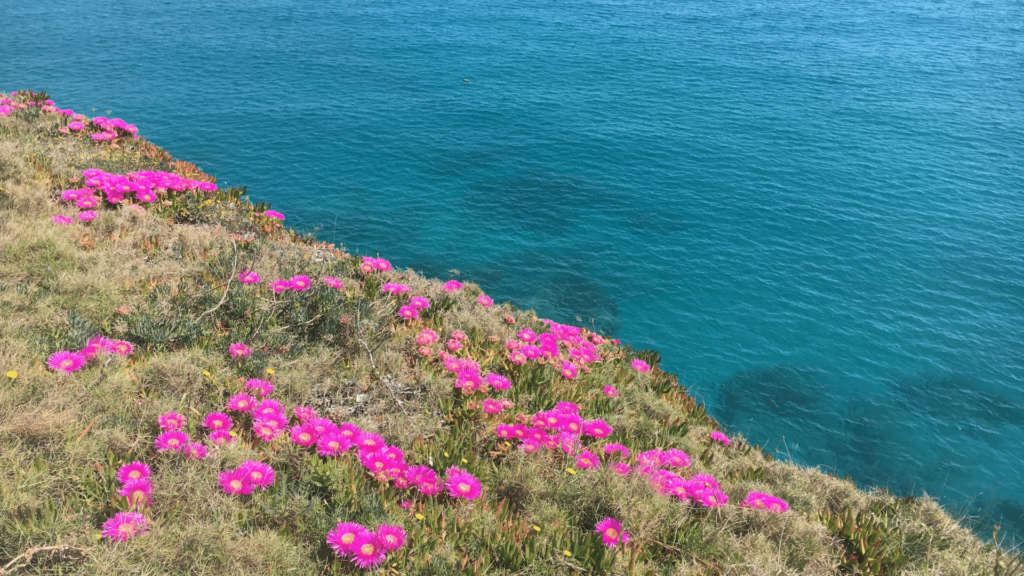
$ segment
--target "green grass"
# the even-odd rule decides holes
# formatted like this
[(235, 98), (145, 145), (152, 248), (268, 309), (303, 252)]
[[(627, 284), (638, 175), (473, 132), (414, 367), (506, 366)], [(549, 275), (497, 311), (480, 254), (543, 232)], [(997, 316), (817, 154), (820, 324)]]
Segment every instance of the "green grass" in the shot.
[[(514, 366), (505, 359), (504, 342), (524, 327), (544, 329), (534, 313), (503, 305), (488, 309), (476, 304), (477, 285), (447, 296), (436, 281), (406, 270), (367, 276), (342, 248), (300, 236), (260, 216), (241, 188), (209, 194), (173, 194), (146, 213), (108, 208), (92, 223), (59, 228), (48, 220), (55, 213), (74, 213), (56, 200), (88, 167), (121, 174), (145, 168), (206, 176), (144, 140), (101, 143), (57, 130), (67, 120), (28, 109), (0, 119), (0, 363), (0, 370), (19, 373), (0, 382), (0, 568), (34, 547), (67, 546), (18, 563), (20, 573), (152, 574), (345, 574), (358, 572), (348, 562), (336, 560), (323, 538), (338, 521), (401, 524), (410, 534), (409, 546), (391, 554), (379, 574), (854, 574), (859, 566), (888, 566), (888, 574), (992, 574), (999, 551), (983, 543), (929, 498), (899, 500), (882, 490), (862, 491), (846, 480), (770, 458), (737, 435), (727, 449), (707, 441), (709, 431), (720, 429), (675, 377), (658, 369), (641, 375), (628, 366), (635, 356), (657, 365), (656, 352), (604, 346), (607, 357), (570, 382), (548, 365)], [(350, 456), (329, 460), (288, 442), (262, 443), (243, 431), (242, 440), (199, 461), (153, 453), (158, 415), (171, 409), (188, 416), (191, 436), (201, 438), (200, 416), (220, 409), (246, 378), (265, 375), (274, 369), (275, 397), (287, 405), (306, 404), (338, 422), (351, 421), (404, 449), (409, 463), (465, 467), (484, 481), (484, 497), (470, 504), (381, 485)], [(715, 474), (731, 500), (727, 507), (712, 511), (656, 494), (642, 475), (619, 476), (608, 469), (575, 471), (559, 450), (524, 454), (495, 437), (493, 424), (550, 407), (562, 399), (578, 402), (585, 418), (604, 418), (616, 431), (609, 439), (638, 451), (655, 447), (683, 449), (695, 459), (688, 473)], [(458, 329), (468, 334), (467, 350), (483, 367), (510, 376), (515, 409), (498, 418), (479, 409), (481, 395), (463, 396), (439, 362), (418, 357), (412, 337), (426, 326), (446, 337)], [(146, 514), (154, 524), (148, 535), (117, 546), (98, 537), (101, 524), (125, 505), (112, 474), (119, 464), (138, 459), (153, 466), (155, 490)], [(111, 358), (64, 377), (45, 369), (45, 359), (56, 350), (79, 348), (94, 334), (132, 341), (137, 352), (128, 359)], [(279, 475), (272, 489), (244, 497), (225, 496), (217, 483), (218, 473), (249, 459), (268, 461)], [(435, 303), (422, 320), (409, 324), (395, 315), (400, 302), (378, 290), (382, 281), (403, 282)], [(338, 277), (347, 287), (341, 292), (317, 284), (307, 292), (272, 295), (265, 281), (297, 275)], [(634, 539), (626, 549), (606, 550), (593, 533), (593, 525), (606, 515), (621, 519)], [(753, 489), (786, 498), (793, 510), (779, 516), (736, 506)], [(230, 361), (227, 346), (244, 341), (255, 351), (247, 362)], [(254, 288), (231, 280), (242, 268), (257, 270), (265, 283)], [(848, 512), (862, 519), (845, 531), (822, 521)], [(604, 397), (605, 384), (618, 388), (619, 400)], [(871, 551), (856, 550), (861, 537), (871, 538)]]

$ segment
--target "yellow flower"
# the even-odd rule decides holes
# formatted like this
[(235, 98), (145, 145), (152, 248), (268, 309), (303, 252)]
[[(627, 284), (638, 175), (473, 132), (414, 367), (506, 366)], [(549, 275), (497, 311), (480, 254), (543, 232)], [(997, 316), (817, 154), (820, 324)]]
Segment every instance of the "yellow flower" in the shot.
[(566, 557), (571, 557), (572, 555), (572, 553), (568, 550), (564, 550), (563, 553)]
[(535, 525), (531, 528), (537, 532), (540, 532), (542, 528), (536, 525)]
[(443, 452), (443, 455), (446, 457), (450, 457), (450, 454), (447, 452)]
[(232, 430), (232, 431), (229, 432), (229, 435), (233, 437), (237, 437), (237, 432)]
[(461, 458), (461, 462), (464, 464), (468, 464), (468, 460), (464, 459), (466, 458)]
[(15, 370), (11, 370), (6, 372), (6, 376), (12, 380), (16, 379), (18, 376), (18, 372), (14, 371)]
[(415, 516), (416, 519), (420, 520), (424, 520), (425, 518), (422, 514), (418, 513), (416, 513)]
[(572, 468), (566, 468), (566, 470), (569, 474), (574, 475), (576, 475), (576, 471)]
[(267, 374), (273, 375), (277, 372), (275, 370), (271, 368), (267, 368), (266, 371)]
[(205, 376), (210, 377), (211, 375), (211, 373), (209, 371), (205, 370), (201, 373)]

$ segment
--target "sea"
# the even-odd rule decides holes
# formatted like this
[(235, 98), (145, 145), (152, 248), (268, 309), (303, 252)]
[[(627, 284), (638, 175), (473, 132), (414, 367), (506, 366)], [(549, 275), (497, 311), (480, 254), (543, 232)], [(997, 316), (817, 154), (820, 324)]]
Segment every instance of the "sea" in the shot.
[(637, 348), (651, 348), (725, 427), (787, 459), (903, 495), (929, 493), (987, 537), (996, 523), (1006, 536), (1024, 540), (1024, 8), (1022, 0), (514, 0), (248, 0), (49, 0), (42, 2), (0, 0), (0, 89), (46, 89), (60, 106), (134, 122), (149, 139), (286, 214), (286, 225), (434, 277), (476, 282), (490, 295), (560, 322), (591, 326)]

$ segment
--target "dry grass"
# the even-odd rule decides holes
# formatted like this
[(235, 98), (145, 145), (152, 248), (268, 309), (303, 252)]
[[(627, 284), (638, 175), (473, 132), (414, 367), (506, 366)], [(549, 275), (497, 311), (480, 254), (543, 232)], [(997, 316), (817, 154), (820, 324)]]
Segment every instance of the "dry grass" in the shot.
[[(387, 573), (444, 574), (803, 574), (842, 574), (842, 543), (816, 518), (819, 510), (887, 510), (884, 547), (901, 551), (904, 574), (988, 574), (995, 554), (927, 497), (900, 506), (888, 493), (860, 491), (850, 482), (768, 458), (737, 436), (727, 450), (708, 445), (707, 433), (718, 427), (666, 373), (637, 374), (618, 356), (595, 364), (591, 373), (567, 382), (548, 367), (517, 371), (503, 360), (502, 343), (524, 326), (540, 327), (534, 313), (474, 304), (479, 288), (470, 284), (456, 297), (446, 297), (438, 282), (401, 270), (386, 276), (447, 307), (414, 329), (396, 318), (394, 301), (381, 295), (353, 258), (337, 249), (254, 223), (247, 200), (200, 203), (178, 212), (107, 210), (89, 226), (55, 227), (48, 218), (61, 210), (54, 196), (87, 166), (114, 172), (171, 168), (152, 146), (124, 141), (119, 149), (55, 131), (60, 121), (50, 115), (0, 117), (0, 361), (0, 372), (17, 369), (18, 379), (3, 378), (0, 388), (0, 566), (32, 546), (67, 545), (90, 549), (86, 556), (41, 557), (21, 570), (26, 573), (166, 574), (315, 574), (352, 572), (348, 563), (335, 562), (322, 539), (338, 520), (405, 525), (413, 545), (388, 558)], [(462, 459), (485, 481), (485, 498), (470, 506), (421, 497), (408, 512), (396, 504), (407, 496), (379, 486), (356, 466), (325, 461), (294, 445), (239, 442), (196, 462), (153, 454), (157, 415), (174, 409), (194, 422), (240, 388), (241, 379), (275, 369), (276, 397), (284, 403), (312, 405), (323, 415), (381, 433), (417, 463), (433, 460), (437, 471)], [(695, 457), (691, 472), (718, 476), (732, 504), (710, 511), (657, 495), (641, 475), (619, 476), (606, 468), (569, 475), (563, 455), (552, 450), (529, 454), (501, 447), (487, 427), (493, 424), (452, 388), (452, 377), (437, 365), (418, 358), (411, 338), (426, 323), (443, 335), (458, 329), (470, 334), (470, 348), (487, 366), (514, 374), (516, 411), (528, 414), (571, 397), (588, 417), (604, 417), (617, 431), (613, 439), (635, 449), (678, 447)], [(156, 524), (147, 536), (118, 546), (97, 539), (99, 526), (122, 504), (113, 498), (112, 469), (137, 458), (155, 467), (153, 505), (145, 512)], [(129, 339), (137, 346), (133, 358), (94, 364), (68, 377), (44, 368), (46, 356), (81, 340), (84, 333)], [(257, 269), (265, 279), (332, 274), (346, 283), (343, 295), (316, 288), (300, 298), (225, 284), (233, 268)], [(273, 489), (247, 499), (225, 496), (217, 484), (217, 473), (252, 457), (270, 462), (280, 475)], [(634, 538), (636, 557), (586, 564), (581, 555), (594, 547), (591, 528), (604, 515), (622, 518)], [(736, 507), (751, 489), (786, 498), (794, 510), (781, 516)], [(257, 352), (245, 365), (230, 362), (224, 350), (233, 341), (247, 341)], [(600, 391), (606, 383), (617, 386), (621, 400), (610, 403)], [(548, 382), (533, 388), (518, 385), (536, 376)], [(514, 560), (502, 559), (499, 547), (514, 546)], [(637, 353), (617, 348), (627, 358)]]

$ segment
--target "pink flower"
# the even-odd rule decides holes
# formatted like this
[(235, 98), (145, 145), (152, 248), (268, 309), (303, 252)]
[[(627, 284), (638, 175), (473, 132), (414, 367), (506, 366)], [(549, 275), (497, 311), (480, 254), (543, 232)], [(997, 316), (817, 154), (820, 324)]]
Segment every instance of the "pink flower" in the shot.
[(173, 411), (160, 415), (158, 418), (158, 424), (162, 430), (179, 430), (183, 428), (185, 424), (185, 417)]
[(434, 331), (428, 328), (421, 331), (415, 339), (416, 343), (422, 346), (430, 346), (437, 342), (439, 338), (438, 334)]
[(271, 399), (263, 399), (254, 409), (256, 414), (262, 417), (266, 417), (273, 416), (277, 417), (282, 416), (283, 412), (281, 404), (277, 400)]
[(456, 280), (449, 280), (442, 285), (442, 290), (448, 293), (454, 293), (462, 288), (462, 283)]
[(586, 421), (583, 426), (583, 433), (588, 436), (599, 438), (605, 438), (615, 430), (602, 419), (595, 419), (597, 420)]
[(311, 280), (309, 277), (302, 275), (298, 275), (290, 278), (290, 283), (293, 290), (298, 291), (304, 291), (308, 289), (311, 284)]
[(226, 430), (216, 430), (208, 433), (208, 439), (211, 444), (217, 446), (223, 446), (233, 442), (235, 440), (230, 431)]
[(293, 415), (301, 422), (305, 423), (308, 421), (317, 417), (316, 412), (312, 407), (297, 405), (293, 410)]
[(461, 342), (466, 340), (467, 336), (464, 332), (460, 330), (456, 330), (451, 335), (454, 340)]
[(303, 424), (292, 427), (290, 434), (292, 442), (301, 446), (309, 447), (316, 443), (318, 436), (314, 429), (309, 424)]
[(503, 412), (505, 408), (500, 401), (489, 398), (483, 400), (483, 409), (485, 413), (493, 415), (499, 414)]
[(576, 464), (577, 468), (583, 469), (600, 468), (600, 461), (598, 457), (590, 451), (583, 450), (577, 455)]
[(89, 339), (85, 347), (80, 351), (87, 359), (91, 359), (97, 356), (101, 353), (107, 352), (111, 347), (111, 341), (102, 336), (98, 335)]
[(135, 512), (121, 512), (109, 519), (102, 525), (101, 536), (115, 541), (121, 542), (130, 540), (136, 537), (145, 535), (148, 530), (149, 521), (145, 518), (143, 514)]
[(447, 349), (454, 352), (460, 350), (462, 346), (461, 342), (455, 339), (450, 339), (446, 344)]
[(544, 446), (540, 441), (533, 438), (524, 439), (520, 447), (525, 453), (533, 453), (538, 451)]
[(64, 215), (54, 215), (51, 219), (56, 225), (66, 226), (74, 223), (74, 219), (68, 216)]
[(71, 121), (67, 126), (69, 130), (78, 131), (83, 130), (85, 126), (82, 122), (76, 121)]
[(240, 465), (238, 469), (239, 473), (243, 475), (245, 481), (253, 487), (258, 486), (265, 489), (275, 483), (276, 474), (272, 467), (262, 462), (250, 460)]
[(88, 361), (85, 355), (79, 352), (73, 352), (64, 350), (55, 353), (48, 358), (47, 364), (50, 369), (57, 372), (61, 372), (65, 374), (80, 370)]
[(275, 387), (273, 383), (269, 381), (257, 379), (249, 379), (244, 385), (244, 390), (252, 390), (262, 397), (271, 393)]
[(239, 393), (230, 397), (226, 406), (228, 410), (240, 412), (249, 412), (255, 407), (255, 398), (243, 393)]
[(266, 442), (271, 442), (280, 436), (283, 431), (279, 421), (273, 420), (273, 416), (265, 418), (255, 418), (253, 422), (253, 434)]
[(383, 524), (378, 527), (377, 534), (378, 543), (387, 551), (392, 551), (400, 548), (406, 544), (406, 533), (402, 527), (393, 525)]
[(149, 203), (154, 202), (158, 199), (156, 195), (153, 191), (145, 190), (147, 191), (140, 191), (136, 193), (136, 199), (140, 202)]
[(478, 303), (485, 307), (489, 307), (493, 306), (493, 299), (489, 297), (484, 294), (480, 294), (477, 298)]
[(446, 472), (447, 480), (446, 478), (445, 486), (451, 498), (464, 498), (468, 500), (474, 500), (480, 497), (482, 490), (482, 485), (480, 481), (468, 472), (458, 467), (450, 467)]
[(730, 444), (731, 440), (723, 433), (719, 431), (712, 431), (709, 436), (711, 440), (717, 441), (726, 446)]
[(91, 209), (97, 207), (99, 204), (99, 199), (95, 196), (90, 195), (79, 198), (75, 203), (77, 207), (85, 209)]
[(342, 282), (336, 278), (331, 276), (326, 276), (321, 279), (322, 282), (329, 287), (333, 288), (337, 290), (343, 290), (344, 286)]
[(782, 499), (772, 495), (761, 492), (749, 492), (746, 498), (740, 505), (742, 507), (756, 509), (763, 509), (773, 513), (784, 513), (790, 509), (789, 505)]
[(647, 372), (650, 370), (650, 366), (645, 362), (637, 358), (632, 361), (632, 365), (633, 369), (639, 372)]
[(421, 356), (429, 356), (433, 353), (432, 349), (428, 346), (420, 346), (417, 351)]
[(408, 305), (413, 308), (418, 310), (425, 309), (429, 308), (431, 304), (427, 298), (420, 296), (415, 296), (410, 299)]
[(577, 377), (578, 373), (577, 367), (571, 362), (562, 362), (561, 372), (562, 376), (567, 379), (573, 379)]
[(346, 523), (338, 523), (335, 528), (329, 531), (326, 540), (336, 555), (342, 558), (350, 557), (352, 555), (351, 548), (357, 537), (367, 532), (367, 531), (361, 524), (345, 522)]
[(95, 220), (97, 216), (97, 212), (90, 210), (80, 212), (77, 216), (79, 221), (85, 222), (89, 222)]
[(628, 448), (620, 444), (613, 444), (607, 444), (604, 448), (604, 453), (609, 455), (615, 453), (619, 455), (619, 457), (625, 460), (628, 460), (630, 456), (630, 452)]
[(699, 492), (696, 496), (696, 501), (706, 508), (720, 508), (725, 506), (728, 502), (728, 496), (721, 490), (717, 488), (710, 488)]
[(257, 284), (261, 282), (261, 279), (258, 274), (254, 271), (243, 270), (238, 277), (239, 281), (243, 284)]
[(407, 510), (411, 508), (412, 502), (411, 500), (405, 500), (400, 503), (399, 506), (403, 509)]
[(189, 436), (184, 432), (177, 430), (171, 430), (162, 433), (157, 436), (154, 443), (155, 447), (158, 453), (173, 452), (179, 452), (183, 450), (185, 446), (189, 441)]
[(118, 468), (116, 475), (116, 479), (123, 484), (131, 480), (146, 479), (151, 475), (151, 468), (143, 462), (135, 461), (130, 463), (125, 464)]
[(203, 444), (196, 442), (188, 442), (183, 449), (183, 451), (187, 458), (201, 460), (207, 456), (207, 449)]
[(248, 474), (239, 469), (222, 472), (219, 476), (219, 482), (224, 492), (231, 495), (250, 494), (253, 490), (254, 486), (248, 481)]
[(233, 358), (240, 358), (238, 357), (246, 358), (250, 357), (251, 353), (251, 349), (243, 343), (234, 343), (229, 346), (229, 355)]
[(407, 305), (401, 307), (398, 312), (399, 316), (408, 320), (417, 319), (419, 318), (419, 313), (417, 309)]
[(284, 221), (285, 217), (282, 213), (275, 211), (271, 210), (267, 210), (263, 212), (264, 217), (279, 219), (277, 220)]
[(109, 351), (121, 356), (130, 356), (133, 352), (134, 348), (132, 344), (129, 342), (121, 340), (113, 340), (109, 342)]
[(594, 532), (602, 535), (602, 542), (608, 547), (613, 548), (621, 542), (628, 541), (623, 539), (624, 534), (621, 522), (611, 517), (606, 517), (596, 524)]
[(440, 491), (437, 474), (434, 470), (426, 466), (420, 465), (408, 467), (405, 473), (406, 480), (416, 486), (420, 492), (426, 495), (433, 495)]
[(374, 264), (376, 269), (380, 271), (390, 271), (392, 268), (391, 264), (388, 260), (381, 258), (376, 258)]
[(498, 374), (490, 373), (484, 378), (488, 385), (498, 390), (503, 390), (511, 388), (511, 383), (509, 379)]
[(337, 456), (351, 448), (353, 444), (350, 440), (337, 431), (332, 431), (326, 433), (318, 438), (317, 443), (317, 449), (319, 455), (327, 457), (332, 456)]
[(384, 283), (381, 287), (382, 292), (392, 294), (396, 294), (407, 293), (411, 290), (409, 286), (403, 284), (391, 283)]
[(354, 424), (350, 423), (344, 423), (339, 427), (339, 431), (342, 435), (344, 437), (348, 439), (354, 443), (359, 435), (363, 432), (359, 427)]
[[(354, 443), (361, 452), (372, 452), (384, 447), (386, 444), (383, 438), (377, 434), (365, 431), (361, 431), (355, 436)], [(341, 429), (344, 434), (344, 425)]]
[(615, 464), (612, 468), (615, 473), (621, 475), (628, 475), (631, 471), (631, 467), (627, 463), (622, 462)]
[(281, 279), (274, 281), (270, 283), (270, 287), (272, 291), (276, 294), (292, 289), (292, 285), (290, 281)]
[(519, 339), (525, 342), (530, 343), (534, 341), (537, 336), (535, 332), (528, 328), (523, 328), (518, 334)]
[(350, 547), (353, 562), (360, 568), (365, 569), (373, 568), (385, 560), (386, 549), (379, 543), (376, 533), (364, 532), (356, 536)]
[(524, 364), (527, 360), (527, 356), (520, 350), (514, 350), (508, 354), (508, 358), (513, 364), (518, 365)]
[(617, 389), (614, 386), (606, 385), (603, 390), (605, 395), (610, 398), (618, 398), (619, 396)]
[(227, 414), (219, 412), (213, 412), (206, 416), (202, 425), (209, 430), (230, 430), (233, 424), (232, 419)]

